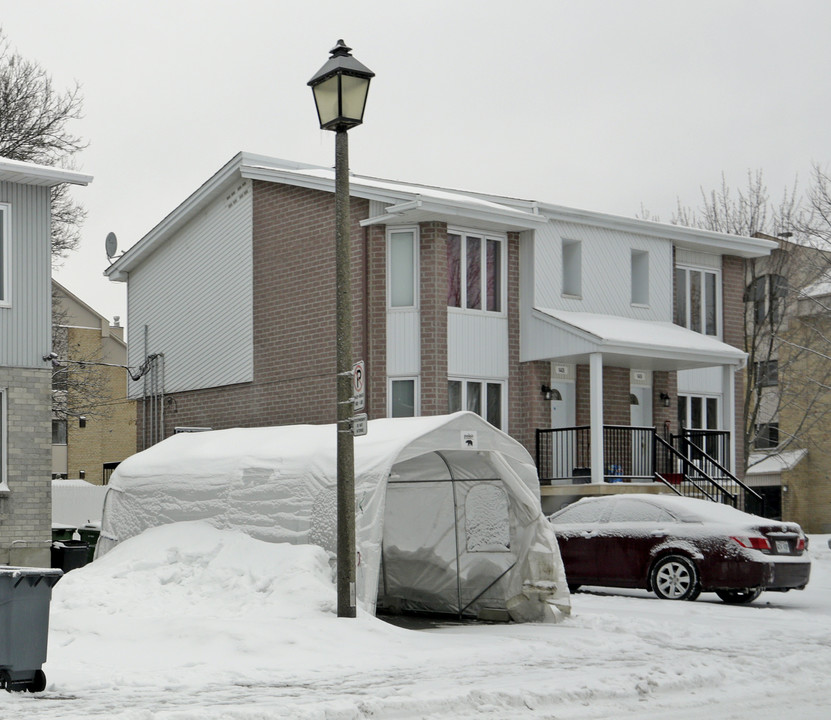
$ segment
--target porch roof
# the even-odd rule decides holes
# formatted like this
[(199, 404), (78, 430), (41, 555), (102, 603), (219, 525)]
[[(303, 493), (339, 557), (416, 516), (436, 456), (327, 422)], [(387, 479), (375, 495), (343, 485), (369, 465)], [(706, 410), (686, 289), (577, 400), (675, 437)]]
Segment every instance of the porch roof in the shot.
[(605, 365), (667, 371), (728, 365), (743, 367), (747, 356), (745, 352), (711, 337), (692, 331), (669, 322), (642, 320), (618, 316), (540, 308), (534, 308), (534, 332), (541, 333), (535, 344), (539, 356), (525, 360), (559, 360), (563, 362), (587, 363), (591, 353), (603, 353)]

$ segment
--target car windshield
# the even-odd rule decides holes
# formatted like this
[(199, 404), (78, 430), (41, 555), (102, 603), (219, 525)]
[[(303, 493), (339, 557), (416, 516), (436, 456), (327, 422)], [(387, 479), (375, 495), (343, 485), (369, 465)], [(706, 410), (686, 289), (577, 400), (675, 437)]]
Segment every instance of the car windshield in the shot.
[(550, 517), (551, 522), (557, 524), (569, 524), (598, 522), (605, 511), (605, 506), (601, 503), (589, 501), (579, 501), (556, 513)]

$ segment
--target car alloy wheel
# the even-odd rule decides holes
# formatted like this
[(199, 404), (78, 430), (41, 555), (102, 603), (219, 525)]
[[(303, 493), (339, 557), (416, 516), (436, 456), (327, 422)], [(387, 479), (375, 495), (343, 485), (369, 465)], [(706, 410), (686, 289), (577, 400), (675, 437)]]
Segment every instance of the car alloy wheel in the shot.
[(652, 589), (659, 598), (674, 600), (694, 600), (700, 593), (698, 573), (694, 563), (686, 557), (678, 555), (669, 555), (658, 560), (653, 567), (650, 578)]
[(749, 604), (758, 598), (762, 592), (762, 588), (748, 588), (750, 589), (716, 590), (717, 596), (724, 602), (728, 604)]

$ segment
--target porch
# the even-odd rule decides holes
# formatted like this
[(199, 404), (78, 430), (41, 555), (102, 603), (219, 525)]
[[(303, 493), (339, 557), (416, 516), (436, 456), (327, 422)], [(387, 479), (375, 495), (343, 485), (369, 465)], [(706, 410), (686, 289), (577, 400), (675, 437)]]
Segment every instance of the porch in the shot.
[(622, 492), (666, 492), (727, 504), (753, 514), (764, 515), (764, 499), (759, 493), (740, 480), (728, 468), (731, 455), (731, 437), (729, 432), (716, 430), (684, 430), (679, 434), (659, 435), (654, 427), (607, 425), (602, 426), (602, 473), (592, 472), (593, 461), (591, 425), (536, 430), (536, 461), (543, 497), (560, 497), (564, 504), (580, 496), (611, 494)]

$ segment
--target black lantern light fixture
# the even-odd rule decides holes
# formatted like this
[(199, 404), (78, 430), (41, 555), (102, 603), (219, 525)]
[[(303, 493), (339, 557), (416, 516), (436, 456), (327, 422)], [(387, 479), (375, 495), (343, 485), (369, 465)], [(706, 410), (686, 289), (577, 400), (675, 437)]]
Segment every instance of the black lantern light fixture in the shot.
[(667, 393), (663, 392), (661, 392), (659, 397), (660, 397), (661, 402), (664, 407), (670, 407), (671, 402), (671, 398), (670, 397)]
[(347, 130), (362, 123), (370, 81), (375, 74), (351, 55), (351, 50), (342, 40), (338, 40), (336, 46), (330, 51), (331, 57), (307, 84), (312, 87), (321, 129), (336, 131)]

